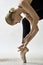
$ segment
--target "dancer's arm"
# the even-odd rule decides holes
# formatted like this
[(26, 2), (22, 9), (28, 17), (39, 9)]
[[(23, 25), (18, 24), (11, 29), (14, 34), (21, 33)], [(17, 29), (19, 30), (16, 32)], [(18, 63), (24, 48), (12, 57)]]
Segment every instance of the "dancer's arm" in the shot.
[(26, 0), (27, 2), (31, 4), (32, 0)]
[[(19, 5), (17, 9), (17, 13), (20, 14), (23, 12), (25, 12), (25, 10)], [(32, 0), (22, 0), (29, 3), (30, 5), (32, 1)]]
[[(20, 5), (25, 11), (25, 12), (29, 14), (33, 19), (34, 20), (39, 19), (39, 17), (31, 5), (27, 2), (23, 1)], [(33, 22), (34, 22), (35, 21), (33, 21)]]
[[(29, 3), (23, 1), (20, 6), (27, 12), (26, 17), (29, 21), (29, 18), (30, 18), (30, 22), (32, 26), (32, 29), (28, 35), (24, 38), (24, 42), (26, 42), (25, 46), (26, 45), (27, 45), (30, 39), (31, 40), (33, 38), (38, 30), (37, 24), (39, 19), (39, 17), (34, 10), (30, 5), (31, 4), (27, 4)], [(27, 14), (30, 16), (31, 17), (28, 17)]]

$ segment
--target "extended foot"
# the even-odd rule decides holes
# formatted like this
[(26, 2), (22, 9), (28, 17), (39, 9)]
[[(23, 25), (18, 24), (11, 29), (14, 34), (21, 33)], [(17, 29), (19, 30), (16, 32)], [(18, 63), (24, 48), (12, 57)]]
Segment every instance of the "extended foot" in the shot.
[(26, 57), (24, 53), (25, 52), (20, 52), (21, 58), (24, 64), (25, 62), (26, 64)]
[(22, 59), (25, 64), (26, 62), (26, 55), (25, 57), (26, 53), (30, 50), (26, 47), (25, 48), (22, 46), (19, 47), (20, 51), (19, 49), (21, 57), (21, 59)]

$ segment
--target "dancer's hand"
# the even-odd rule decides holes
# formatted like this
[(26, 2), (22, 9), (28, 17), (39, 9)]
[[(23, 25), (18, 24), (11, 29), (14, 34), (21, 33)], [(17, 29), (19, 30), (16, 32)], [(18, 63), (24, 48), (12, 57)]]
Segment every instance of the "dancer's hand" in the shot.
[(24, 47), (23, 43), (22, 46), (21, 44), (18, 48), (19, 50), (17, 51), (23, 51)]
[(22, 51), (23, 52), (25, 50), (29, 51), (29, 50), (24, 44), (25, 44), (25, 43), (18, 47), (19, 50), (17, 51)]

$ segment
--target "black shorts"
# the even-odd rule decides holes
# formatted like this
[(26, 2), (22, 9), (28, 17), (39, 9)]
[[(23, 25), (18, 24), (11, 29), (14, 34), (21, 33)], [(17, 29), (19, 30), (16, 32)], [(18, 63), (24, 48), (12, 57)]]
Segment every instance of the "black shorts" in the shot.
[(31, 4), (31, 5), (34, 9), (40, 18), (41, 19), (43, 19), (43, 0), (33, 0)]

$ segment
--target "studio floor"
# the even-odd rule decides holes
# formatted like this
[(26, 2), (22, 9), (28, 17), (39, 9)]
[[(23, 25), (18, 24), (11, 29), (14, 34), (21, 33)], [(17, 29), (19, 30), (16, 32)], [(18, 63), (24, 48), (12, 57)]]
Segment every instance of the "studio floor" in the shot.
[(27, 63), (23, 63), (20, 59), (12, 59), (14, 60), (10, 59), (2, 59), (4, 60), (0, 60), (0, 65), (43, 65), (43, 63), (37, 62), (30, 62), (28, 61)]

